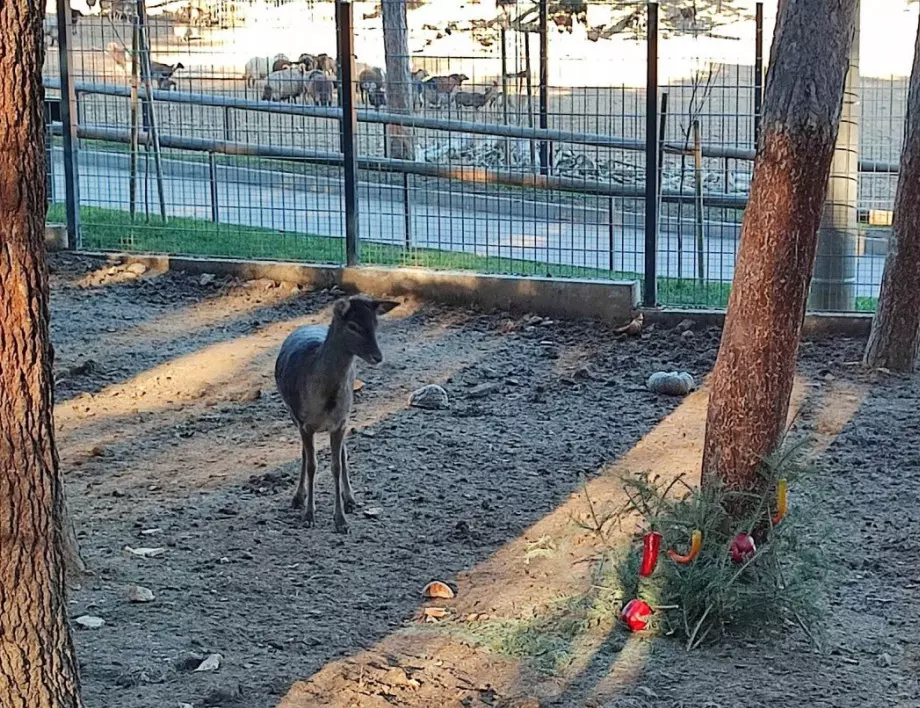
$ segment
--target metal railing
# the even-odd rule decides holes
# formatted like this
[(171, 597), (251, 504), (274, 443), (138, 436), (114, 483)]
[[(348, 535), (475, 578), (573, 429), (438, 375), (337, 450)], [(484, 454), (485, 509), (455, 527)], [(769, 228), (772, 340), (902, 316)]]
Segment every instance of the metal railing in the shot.
[[(584, 277), (634, 277), (642, 280), (644, 304), (723, 306), (729, 286), (763, 94), (764, 12), (757, 2), (750, 80), (739, 65), (731, 72), (710, 62), (684, 82), (661, 82), (658, 3), (606, 2), (612, 11), (641, 9), (645, 19), (645, 83), (635, 88), (567, 85), (549, 69), (575, 60), (553, 54), (549, 25), (565, 26), (545, 0), (522, 0), (498, 18), (500, 49), (496, 56), (416, 54), (416, 66), (473, 76), (482, 96), (497, 92), (500, 103), (463, 112), (459, 96), (475, 101), (476, 89), (454, 88), (445, 105), (428, 101), (432, 84), (413, 81), (413, 92), (422, 85), (421, 101), (410, 110), (360, 108), (369, 64), (356, 62), (354, 6), (362, 2), (287, 3), (317, 23), (331, 21), (321, 13), (333, 9), (338, 61), (336, 105), (272, 102), (253, 97), (250, 82), (216, 67), (221, 44), (175, 47), (168, 30), (178, 33), (176, 20), (147, 14), (144, 0), (138, 0), (136, 17), (128, 24), (93, 17), (81, 19), (82, 35), (62, 31), (56, 64), (45, 75), (46, 88), (60, 96), (59, 109), (48, 113), (50, 136), (64, 139), (49, 155), (53, 187), (56, 166), (63, 164), (64, 205), (72, 243), (97, 248), (132, 248), (279, 258), (342, 260), (349, 264), (386, 262)], [(172, 66), (187, 55), (197, 60), (197, 69), (179, 91), (171, 80), (153, 89), (165, 61), (151, 62), (154, 53)], [(875, 157), (858, 162), (863, 180), (897, 173), (897, 163)], [(391, 155), (390, 144), (399, 133), (410, 136), (415, 154)], [(500, 61), (500, 76), (491, 82), (475, 78), (481, 63)], [(121, 73), (110, 71), (111, 58), (98, 45), (121, 47)], [(123, 179), (130, 183), (128, 200), (103, 192)], [(250, 29), (221, 29), (224, 45), (244, 36)], [(539, 44), (539, 69), (530, 68), (532, 41)], [(866, 282), (862, 298), (870, 301), (874, 283)], [(58, 0), (58, 13), (67, 13), (66, 0)]]

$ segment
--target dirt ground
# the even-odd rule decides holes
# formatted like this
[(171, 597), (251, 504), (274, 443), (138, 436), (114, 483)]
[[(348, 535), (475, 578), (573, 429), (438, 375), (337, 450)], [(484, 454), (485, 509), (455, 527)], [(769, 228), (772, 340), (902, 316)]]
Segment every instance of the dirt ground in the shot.
[[(655, 369), (687, 369), (701, 381), (713, 363), (720, 333), (696, 329), (689, 337), (658, 329), (628, 341), (595, 324), (448, 309), (408, 302), (383, 319), (380, 336), (387, 360), (378, 370), (362, 366), (349, 448), (359, 508), (347, 537), (333, 533), (329, 457), (322, 439), (315, 528), (306, 529), (290, 506), (299, 455), (298, 438), (273, 387), (272, 366), (279, 342), (296, 324), (325, 321), (334, 296), (267, 282), (207, 282), (179, 273), (131, 273), (124, 268), (69, 255), (53, 257), (53, 334), (56, 354), (58, 442), (71, 505), (91, 576), (81, 579), (71, 593), (71, 616), (94, 615), (106, 620), (99, 629), (74, 628), (87, 704), (90, 708), (369, 706), (614, 706), (629, 707), (920, 706), (920, 602), (920, 510), (916, 485), (920, 477), (920, 380), (859, 370), (860, 340), (805, 344), (795, 398), (798, 431), (812, 435), (817, 473), (793, 491), (791, 519), (800, 519), (804, 541), (821, 544), (829, 556), (827, 635), (820, 653), (797, 628), (781, 636), (740, 638), (688, 654), (673, 640), (629, 635), (605, 616), (568, 635), (564, 662), (547, 662), (546, 649), (534, 638), (568, 597), (589, 597), (598, 541), (573, 521), (586, 516), (585, 494), (601, 507), (617, 499), (616, 471), (692, 472), (699, 464), (706, 389), (679, 400), (645, 392), (642, 382)], [(451, 408), (434, 412), (407, 407), (410, 391), (429, 382), (442, 384), (451, 396)], [(431, 579), (445, 580), (459, 591), (454, 600), (427, 602), (447, 612), (438, 622), (425, 622), (420, 589)], [(129, 603), (129, 588), (138, 584), (154, 592), (153, 602)], [(222, 657), (217, 671), (192, 671), (212, 652)], [(156, 558), (137, 557), (125, 548), (162, 548)]]

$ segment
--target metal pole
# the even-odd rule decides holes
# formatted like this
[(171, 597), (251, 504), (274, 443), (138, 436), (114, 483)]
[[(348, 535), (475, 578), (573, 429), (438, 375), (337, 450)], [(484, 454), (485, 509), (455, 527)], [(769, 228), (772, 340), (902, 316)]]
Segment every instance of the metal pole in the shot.
[(51, 100), (46, 97), (43, 106), (44, 122), (45, 144), (45, 160), (46, 210), (54, 201), (53, 155), (53, 139), (52, 126), (53, 118), (51, 108)]
[(356, 139), (357, 131), (357, 116), (354, 91), (355, 62), (353, 43), (353, 7), (350, 0), (339, 0), (336, 6), (336, 21), (338, 33), (338, 44), (337, 51), (341, 66), (342, 148), (344, 163), (344, 185), (346, 260), (347, 266), (356, 266), (359, 261), (358, 204), (358, 172)]
[(755, 53), (754, 76), (754, 146), (756, 151), (759, 140), (761, 128), (761, 120), (763, 96), (763, 52), (764, 48), (763, 27), (763, 2), (757, 2), (755, 10)]
[(658, 184), (657, 177), (659, 168), (658, 161), (658, 2), (649, 2), (647, 7), (648, 15), (646, 105), (645, 236), (645, 261), (643, 291), (643, 304), (647, 307), (655, 307), (657, 303), (657, 278)]
[(219, 213), (217, 172), (216, 157), (214, 152), (208, 153), (209, 161), (210, 192), (211, 210), (212, 220), (215, 224), (219, 223)]
[(697, 276), (701, 285), (705, 280), (705, 255), (703, 201), (703, 179), (700, 124), (698, 120), (694, 120), (692, 126), (694, 142), (695, 212), (695, 229), (697, 260)]
[(409, 180), (409, 174), (404, 172), (402, 181), (403, 183), (403, 196), (405, 249), (408, 251), (411, 247), (412, 240), (411, 236), (412, 232), (411, 226), (412, 216), (410, 197)]
[(68, 243), (71, 248), (78, 249), (82, 246), (79, 210), (79, 186), (77, 120), (77, 103), (71, 72), (71, 43), (72, 15), (69, 0), (56, 0), (58, 24), (59, 65), (61, 86), (61, 118), (63, 129), (63, 147), (65, 186), (65, 203)]
[(614, 197), (608, 197), (608, 271), (613, 272), (614, 270), (615, 233), (615, 201)]
[[(539, 61), (539, 129), (548, 129), (548, 0), (540, 0), (539, 7), (540, 54)], [(540, 173), (547, 176), (550, 172), (550, 162), (549, 143), (545, 139), (540, 141)]]
[[(531, 58), (530, 41), (530, 32), (524, 32), (524, 46), (525, 58), (526, 80), (527, 102), (528, 127), (533, 130), (534, 124)], [(533, 166), (536, 162), (536, 147), (534, 141), (530, 139), (529, 143), (530, 159), (530, 165)]]
[(668, 92), (661, 92), (660, 107), (660, 118), (658, 130), (658, 168), (657, 175), (658, 207), (656, 213), (660, 213), (660, 209), (662, 189), (664, 152), (664, 146), (666, 137), (666, 133), (668, 110)]
[(129, 185), (129, 211), (133, 222), (136, 214), (137, 204), (138, 146), (139, 111), (138, 106), (138, 68), (137, 55), (139, 43), (138, 38), (138, 27), (135, 21), (132, 32), (131, 69), (130, 123), (130, 162)]
[(831, 165), (827, 193), (818, 234), (818, 246), (809, 302), (810, 309), (821, 311), (852, 311), (856, 304), (858, 224), (858, 166), (860, 137), (859, 78), (860, 34), (857, 26), (849, 58), (849, 65), (845, 85), (836, 145)]
[[(508, 124), (508, 86), (507, 47), (507, 33), (504, 24), (500, 30), (501, 55), (502, 89), (502, 121), (504, 125)], [(503, 142), (504, 148), (504, 163), (506, 166), (510, 164), (509, 153), (509, 143), (506, 138)], [(508, 21), (506, 16), (504, 22)]]
[(149, 129), (148, 134), (153, 150), (159, 203), (162, 222), (167, 223), (165, 194), (159, 141), (151, 78), (152, 72), (151, 66), (149, 28), (147, 22), (146, 4), (145, 0), (137, 0), (137, 18), (139, 30), (139, 46), (141, 54), (141, 70), (145, 88), (145, 98), (149, 111)]

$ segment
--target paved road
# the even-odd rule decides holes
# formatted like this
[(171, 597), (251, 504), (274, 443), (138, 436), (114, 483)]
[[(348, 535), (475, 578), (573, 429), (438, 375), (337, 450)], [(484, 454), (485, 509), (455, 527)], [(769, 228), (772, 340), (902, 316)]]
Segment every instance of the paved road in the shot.
[[(599, 219), (560, 214), (555, 218), (533, 217), (533, 210), (510, 201), (504, 215), (492, 203), (487, 211), (476, 210), (476, 197), (466, 194), (455, 208), (447, 198), (436, 200), (416, 193), (410, 204), (410, 239), (411, 245), (515, 259), (608, 269), (611, 265), (611, 233), (607, 224), (588, 223)], [(296, 175), (283, 176), (260, 170), (219, 169), (217, 188), (219, 222), (342, 238), (344, 208), (338, 183), (310, 181)], [(406, 238), (404, 206), (401, 190), (371, 184), (359, 202), (359, 227), (362, 240), (403, 245)], [(85, 205), (129, 210), (129, 178), (124, 159), (101, 159), (99, 153), (83, 152), (80, 167), (81, 202)], [(211, 219), (211, 189), (205, 165), (172, 161), (165, 182), (165, 199), (169, 215)], [(614, 270), (642, 272), (644, 235), (641, 215), (620, 211), (616, 216), (612, 241), (612, 266)], [(736, 225), (709, 225), (706, 240), (706, 265), (708, 281), (731, 282), (738, 231)], [(866, 254), (857, 259), (858, 296), (876, 296), (885, 258)], [(666, 228), (659, 237), (659, 275), (677, 277), (678, 234)], [(692, 250), (692, 224), (684, 223), (682, 276), (693, 277), (696, 258)], [(55, 194), (63, 194), (63, 168), (59, 153), (55, 153)], [(150, 180), (150, 213), (159, 212), (155, 184)]]

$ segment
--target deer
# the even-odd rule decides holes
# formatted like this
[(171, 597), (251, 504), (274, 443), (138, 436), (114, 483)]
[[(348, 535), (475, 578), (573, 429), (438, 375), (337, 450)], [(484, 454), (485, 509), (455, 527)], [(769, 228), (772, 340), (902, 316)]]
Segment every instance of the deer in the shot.
[(334, 485), (334, 525), (337, 533), (348, 533), (348, 527), (345, 512), (352, 513), (357, 506), (350, 480), (348, 458), (345, 443), (345, 428), (353, 404), (356, 357), (373, 366), (379, 365), (384, 358), (377, 341), (378, 316), (387, 313), (400, 303), (393, 301), (373, 299), (363, 295), (356, 295), (335, 301), (331, 325), (308, 325), (297, 328), (283, 342), (275, 364), (275, 379), (277, 388), (301, 436), (302, 454), (299, 479), (292, 503), (293, 508), (303, 510), (303, 521), (308, 528), (315, 524), (314, 481), (316, 470), (314, 438), (317, 433), (329, 432), (332, 459), (331, 468)]

